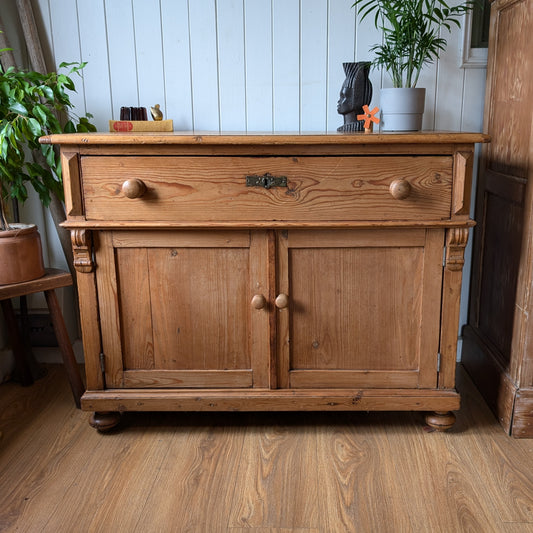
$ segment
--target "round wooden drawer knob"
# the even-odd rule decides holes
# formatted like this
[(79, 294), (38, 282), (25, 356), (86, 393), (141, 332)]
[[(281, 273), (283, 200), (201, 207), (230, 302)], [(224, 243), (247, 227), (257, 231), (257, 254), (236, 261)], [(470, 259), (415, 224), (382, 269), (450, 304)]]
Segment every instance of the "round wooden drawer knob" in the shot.
[(275, 304), (277, 308), (282, 309), (287, 308), (289, 303), (289, 298), (287, 294), (282, 293), (277, 296), (275, 300)]
[(257, 295), (254, 295), (251, 301), (251, 303), (252, 307), (259, 310), (264, 308), (266, 304), (266, 300), (264, 296), (260, 294), (255, 294)]
[(403, 179), (395, 179), (390, 185), (390, 192), (393, 197), (398, 200), (404, 200), (410, 195), (411, 191), (411, 186), (407, 180)]
[(146, 187), (143, 181), (139, 179), (131, 179), (125, 181), (122, 185), (122, 191), (124, 195), (128, 198), (133, 199), (142, 197), (146, 191)]

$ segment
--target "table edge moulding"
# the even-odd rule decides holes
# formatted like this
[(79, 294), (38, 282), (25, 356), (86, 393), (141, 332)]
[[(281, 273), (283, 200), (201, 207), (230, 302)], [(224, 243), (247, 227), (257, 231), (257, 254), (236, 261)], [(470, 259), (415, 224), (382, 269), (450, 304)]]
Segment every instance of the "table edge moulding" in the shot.
[(175, 132), (171, 133), (98, 133), (49, 135), (40, 142), (60, 145), (67, 219), (64, 225), (71, 233), (79, 295), (87, 384), (81, 408), (93, 412), (90, 423), (102, 432), (116, 426), (123, 411), (225, 411), (400, 410), (429, 411), (425, 421), (438, 431), (452, 427), (461, 399), (454, 386), (462, 271), (468, 231), (474, 224), (469, 215), (475, 143), (489, 142), (489, 136), (479, 133), (429, 132), (373, 134), (276, 134)]

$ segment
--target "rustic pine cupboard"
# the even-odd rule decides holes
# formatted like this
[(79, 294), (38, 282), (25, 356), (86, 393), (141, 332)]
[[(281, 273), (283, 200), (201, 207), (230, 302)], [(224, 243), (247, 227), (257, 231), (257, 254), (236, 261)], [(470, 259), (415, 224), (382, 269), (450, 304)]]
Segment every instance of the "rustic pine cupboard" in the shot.
[(53, 135), (41, 141), (61, 145), (67, 219), (65, 226), (71, 231), (79, 295), (88, 388), (82, 399), (82, 408), (94, 412), (90, 423), (102, 431), (117, 425), (120, 412), (149, 410), (431, 410), (426, 422), (440, 430), (452, 426), (460, 398), (454, 387), (459, 303), (464, 251), (468, 235), (473, 143), (488, 141), (482, 134), (432, 133), (350, 135), (88, 134)]

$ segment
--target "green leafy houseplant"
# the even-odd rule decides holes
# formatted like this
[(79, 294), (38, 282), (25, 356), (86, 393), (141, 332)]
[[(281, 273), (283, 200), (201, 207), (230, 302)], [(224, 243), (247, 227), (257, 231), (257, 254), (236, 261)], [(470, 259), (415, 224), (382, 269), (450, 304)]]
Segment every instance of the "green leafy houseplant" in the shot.
[(61, 63), (60, 69), (69, 68), (68, 74), (52, 72), (47, 74), (16, 69), (12, 67), (5, 70), (0, 66), (0, 231), (9, 229), (6, 212), (6, 199), (13, 198), (23, 202), (28, 198), (27, 183), (33, 187), (44, 205), (48, 207), (52, 194), (62, 199), (63, 195), (59, 157), (52, 145), (41, 145), (38, 140), (40, 136), (54, 133), (95, 131), (97, 129), (90, 122), (91, 115), (67, 120), (67, 113), (72, 111), (72, 105), (67, 91), (75, 91), (75, 84), (69, 76), (73, 74), (80, 74), (86, 63)]
[(442, 37), (443, 29), (451, 31), (452, 25), (460, 26), (460, 18), (474, 7), (475, 1), (467, 1), (458, 5), (450, 5), (443, 0), (355, 0), (353, 7), (358, 7), (363, 21), (369, 15), (374, 14), (375, 27), (383, 31), (383, 42), (374, 46), (369, 50), (375, 53), (374, 66), (383, 68), (391, 75), (394, 88), (412, 88), (416, 86), (421, 71), (424, 65), (434, 62), (447, 45), (447, 41)]

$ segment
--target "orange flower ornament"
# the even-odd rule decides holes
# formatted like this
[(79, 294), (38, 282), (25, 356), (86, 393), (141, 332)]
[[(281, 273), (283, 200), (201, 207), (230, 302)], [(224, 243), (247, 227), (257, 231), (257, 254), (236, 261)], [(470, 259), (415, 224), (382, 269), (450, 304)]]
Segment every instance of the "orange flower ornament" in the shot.
[(364, 105), (362, 108), (365, 114), (357, 115), (357, 120), (364, 120), (365, 133), (371, 133), (373, 130), (373, 123), (379, 124), (380, 120), (376, 115), (380, 108), (376, 107), (370, 111), (368, 105)]

